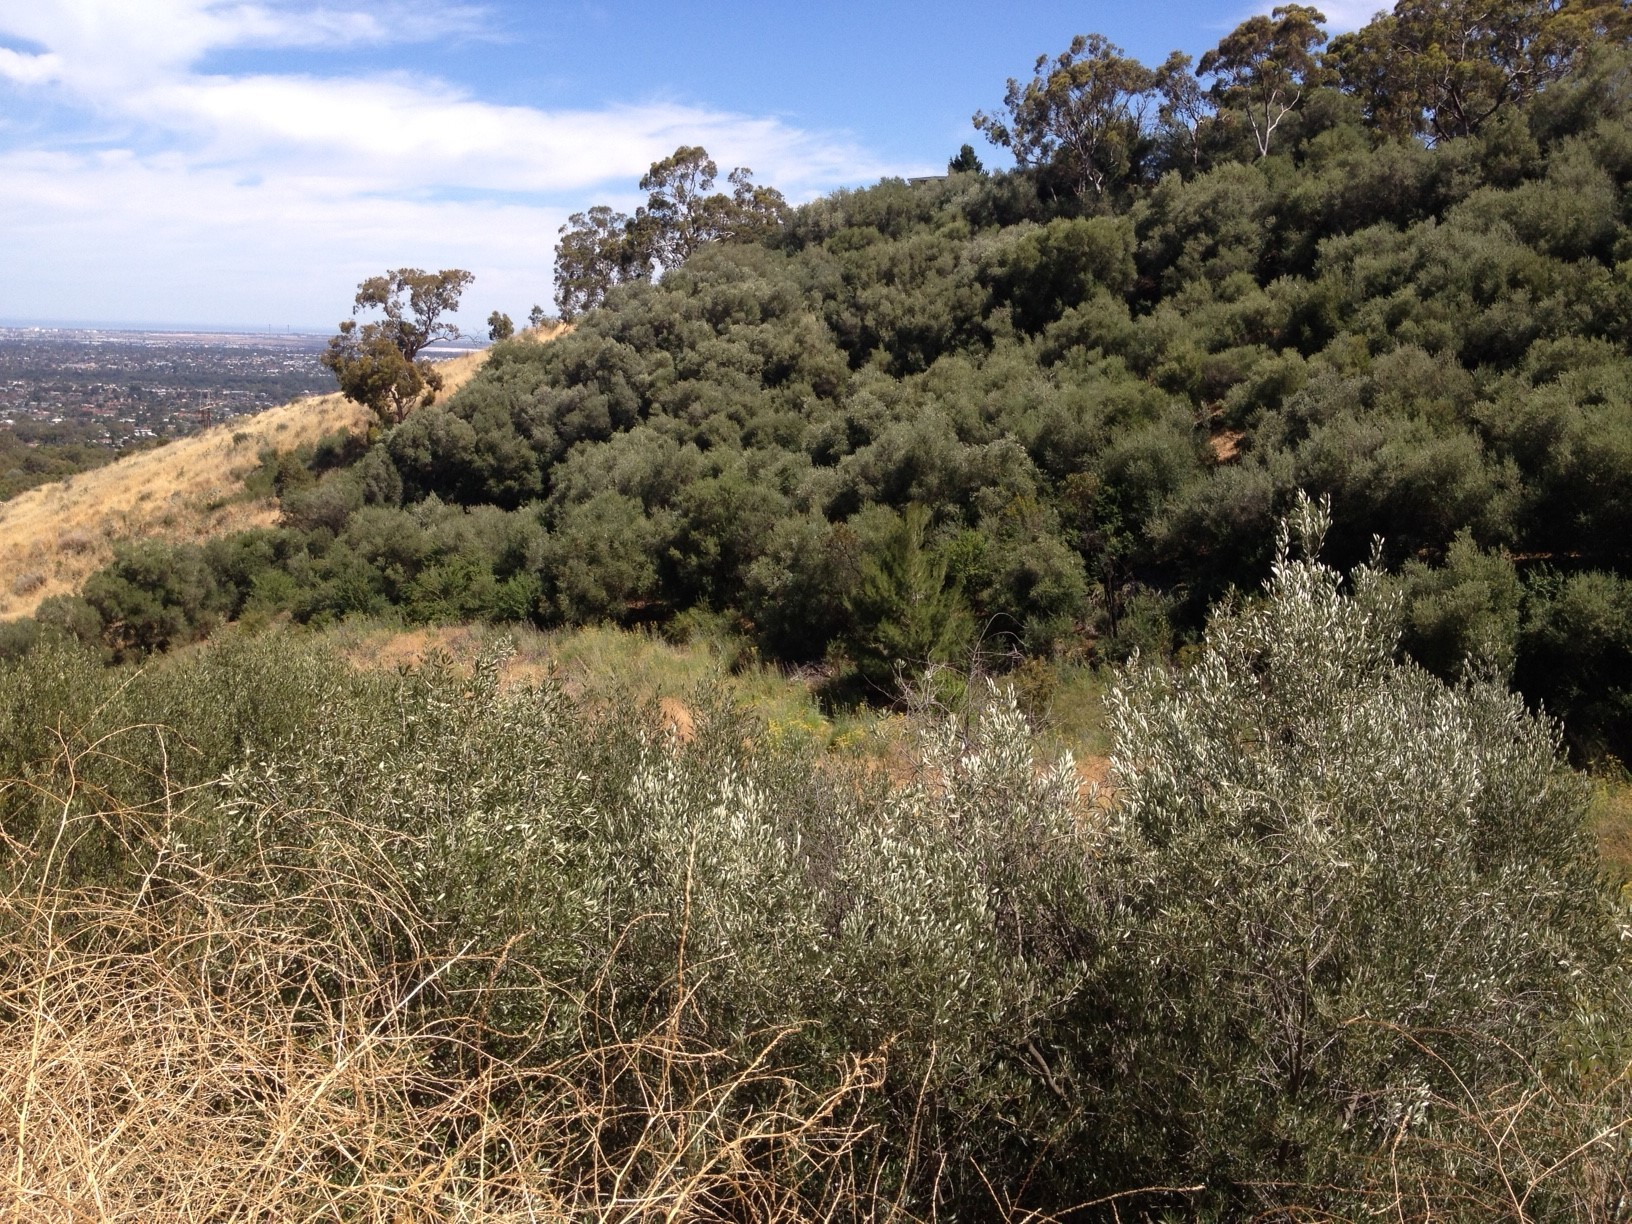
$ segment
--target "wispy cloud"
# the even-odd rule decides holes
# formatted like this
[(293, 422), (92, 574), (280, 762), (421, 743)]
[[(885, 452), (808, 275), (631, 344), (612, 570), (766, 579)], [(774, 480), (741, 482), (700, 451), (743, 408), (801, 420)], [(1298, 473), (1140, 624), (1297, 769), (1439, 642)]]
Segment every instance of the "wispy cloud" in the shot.
[(286, 3), (252, 4), (218, 0), (35, 0), (0, 13), (0, 32), (59, 51), (70, 66), (72, 79), (93, 90), (105, 90), (136, 77), (161, 75), (193, 64), (210, 51), (246, 48), (311, 48), (422, 42), (480, 34), (484, 29), (482, 9), (470, 5), (386, 2), (366, 7)]
[(1346, 32), (1358, 29), (1369, 23), (1378, 13), (1390, 11), (1393, 7), (1392, 3), (1379, 2), (1379, 0), (1314, 0), (1314, 5), (1326, 16), (1328, 28), (1334, 32)]
[(23, 85), (35, 85), (54, 81), (60, 77), (63, 66), (62, 58), (55, 54), (28, 54), (0, 46), (0, 76)]
[(518, 309), (548, 297), (554, 232), (567, 211), (629, 188), (647, 165), (682, 143), (704, 143), (724, 165), (746, 164), (796, 197), (891, 170), (846, 139), (802, 130), (777, 119), (658, 100), (579, 110), (496, 105), (458, 86), (417, 73), (332, 74), (208, 71), (210, 55), (240, 49), (371, 47), (486, 35), (480, 8), (447, 4), (251, 4), (207, 0), (34, 0), (0, 9), (0, 65), (0, 90), (56, 109), (57, 126), (0, 142), (0, 226), (10, 238), (0, 256), (0, 315), (308, 320), (345, 302), (357, 278), (383, 266), (404, 263), (469, 266), (479, 274), (476, 295)]
[[(1326, 18), (1325, 27), (1334, 34), (1356, 30), (1368, 24), (1377, 13), (1392, 11), (1392, 0), (1300, 0), (1316, 8)], [(1268, 14), (1275, 7), (1288, 0), (1262, 0), (1255, 7), (1244, 11), (1240, 20), (1257, 13)], [(1221, 22), (1221, 29), (1233, 28), (1237, 21)]]

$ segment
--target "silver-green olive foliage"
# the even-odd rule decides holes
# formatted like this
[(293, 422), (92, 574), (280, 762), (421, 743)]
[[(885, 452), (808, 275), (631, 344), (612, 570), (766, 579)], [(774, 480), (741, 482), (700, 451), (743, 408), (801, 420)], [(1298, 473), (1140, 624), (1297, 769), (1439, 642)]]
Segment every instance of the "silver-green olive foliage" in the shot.
[(1200, 658), (1189, 669), (1134, 665), (1112, 697), (1118, 820), (1158, 904), (1138, 938), (1140, 957), (1162, 967), (1164, 1023), (1143, 1042), (1140, 1077), (1175, 1110), (1195, 1109), (1191, 1124), (1215, 1138), (1256, 1128), (1254, 1144), (1295, 1143), (1312, 1128), (1387, 1136), (1412, 1124), (1400, 1102), (1455, 1096), (1459, 1085), (1515, 1073), (1574, 1005), (1581, 985), (1613, 963), (1616, 924), (1583, 823), (1587, 795), (1579, 777), (1562, 768), (1557, 731), (1492, 678), (1449, 685), (1396, 655), (1402, 613), (1396, 587), (1375, 567), (1345, 576), (1316, 559), (1330, 520), (1324, 507), (1303, 499), (1282, 531), (1263, 597), (1214, 614)]

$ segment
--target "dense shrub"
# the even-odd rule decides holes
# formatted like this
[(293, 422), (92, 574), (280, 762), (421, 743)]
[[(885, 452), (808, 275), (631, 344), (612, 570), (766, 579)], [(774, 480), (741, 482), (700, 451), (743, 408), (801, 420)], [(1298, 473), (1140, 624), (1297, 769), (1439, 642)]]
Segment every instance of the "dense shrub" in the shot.
[[(1288, 1181), (1333, 1188), (1311, 1202), (1342, 1211), (1344, 1183), (1364, 1180), (1368, 1146), (1406, 1140), (1417, 1106), (1454, 1098), (1468, 1086), (1522, 1076), (1570, 1013), (1578, 982), (1616, 964), (1615, 925), (1597, 882), (1596, 854), (1583, 829), (1581, 783), (1557, 769), (1557, 733), (1489, 679), (1450, 687), (1394, 657), (1401, 608), (1382, 574), (1366, 568), (1344, 577), (1314, 560), (1328, 521), (1305, 502), (1283, 535), (1265, 598), (1215, 616), (1199, 660), (1187, 671), (1142, 667), (1113, 698), (1122, 815), (1133, 835), (1142, 874), (1155, 882), (1136, 943), (1142, 963), (1163, 968), (1141, 997), (1162, 1017), (1122, 1040), (1116, 1112), (1165, 1120), (1144, 1130), (1146, 1169), (1182, 1160), (1197, 1180), (1227, 1179), (1259, 1196)], [(1571, 1210), (1564, 1195), (1538, 1217)], [(1494, 1176), (1472, 1160), (1465, 1177)]]
[[(1333, 499), (1332, 559), (1352, 566), (1383, 536), (1390, 566), (1410, 565), (1415, 619), (1404, 646), (1445, 675), (1469, 646), (1489, 644), (1528, 694), (1571, 723), (1610, 716), (1589, 688), (1546, 682), (1543, 630), (1495, 644), (1484, 598), (1465, 579), (1467, 548), (1506, 549), (1522, 580), (1543, 564), (1625, 578), (1632, 569), (1632, 363), (1623, 344), (1632, 320), (1625, 191), (1632, 172), (1625, 51), (1606, 46), (1522, 105), (1504, 106), (1476, 131), (1426, 146), (1385, 136), (1357, 94), (1315, 87), (1288, 116), (1272, 156), (1258, 159), (1240, 124), (1212, 123), (1175, 165), (1175, 130), (1132, 152), (1128, 181), (1095, 202), (1075, 199), (1048, 167), (843, 191), (791, 211), (781, 227), (703, 246), (655, 283), (624, 283), (551, 343), (505, 340), (458, 395), (413, 413), (364, 452), (344, 438), (264, 460), (255, 487), (282, 497), (285, 533), (254, 574), (242, 555), (214, 575), (219, 595), (199, 600), (147, 570), (106, 580), (107, 630), (109, 649), (126, 653), (194, 635), (215, 616), (288, 614), (307, 620), (385, 609), (412, 620), (472, 615), (541, 622), (660, 620), (700, 611), (729, 618), (786, 662), (868, 657), (853, 616), (860, 554), (874, 525), (922, 504), (981, 636), (1036, 656), (1062, 650), (1107, 660), (1194, 642), (1211, 601), (1254, 584), (1267, 559), (1268, 527), (1301, 490)], [(515, 515), (526, 561), (488, 533), (430, 540), (419, 520), (376, 518), (376, 511), (443, 516), (483, 507)], [(866, 663), (876, 679), (914, 658)]]
[[(322, 1049), (339, 1094), (332, 1108), (284, 1110), (285, 1137), (254, 1138), (224, 1186), (309, 1186), (308, 1166), (337, 1194), (412, 1192), (446, 1215), (457, 1193), (495, 1195), (473, 1218), (543, 1209), (564, 1184), (603, 1206), (619, 1167), (655, 1177), (673, 1144), (686, 1156), (654, 1193), (710, 1216), (758, 1215), (768, 1202), (820, 1202), (833, 1218), (999, 1217), (1098, 1200), (1128, 1217), (1360, 1216), (1382, 1207), (1454, 1218), (1592, 1219), (1596, 1194), (1624, 1194), (1625, 1013), (1613, 1003), (1624, 971), (1624, 912), (1601, 890), (1582, 824), (1586, 790), (1560, 763), (1553, 728), (1483, 679), (1449, 686), (1393, 655), (1402, 611), (1392, 585), (1371, 569), (1344, 576), (1313, 559), (1325, 519), (1299, 507), (1262, 595), (1220, 611), (1189, 670), (1141, 663), (1114, 694), (1115, 793), (1087, 795), (1071, 759), (1049, 759), (1006, 691), (916, 716), (916, 747), (886, 770), (819, 759), (700, 695), (692, 739), (654, 734), (656, 710), (572, 702), (557, 687), (501, 684), (502, 650), (464, 674), (444, 660), (407, 674), (357, 671), (292, 631), (234, 635), (134, 672), (58, 643), (0, 667), (0, 770), (29, 784), (0, 788), (0, 953), (10, 998), (56, 1008), (60, 1038), (145, 1087), (85, 1107), (17, 1008), (0, 1011), (0, 1072), (29, 1110), (28, 1147), (3, 1170), (80, 1199), (116, 1125), (171, 1154), (209, 1130), (186, 1092), (168, 1096), (142, 1067), (161, 1031), (188, 1084), (237, 1082), (232, 1067), (259, 1066), (258, 1088), (202, 1101), (217, 1135), (270, 1125), (264, 1101), (306, 1102), (305, 1049)], [(166, 967), (189, 939), (188, 980), (246, 1025), (225, 1045), (176, 1005), (135, 1029), (72, 982), (100, 982), (118, 998), (177, 998)], [(921, 550), (922, 516), (909, 513), (879, 541)], [(762, 1207), (709, 1208), (710, 1195), (752, 1184)], [(771, 1139), (826, 1127), (801, 1158)], [(180, 1192), (152, 1172), (152, 1204)], [(369, 1142), (318, 1142), (334, 1125)]]
[(1571, 730), (1587, 759), (1594, 759), (1609, 751), (1623, 762), (1632, 759), (1632, 581), (1609, 574), (1591, 572), (1568, 575), (1542, 573), (1532, 585), (1521, 630), (1517, 680), (1526, 692), (1550, 708), (1568, 711)]

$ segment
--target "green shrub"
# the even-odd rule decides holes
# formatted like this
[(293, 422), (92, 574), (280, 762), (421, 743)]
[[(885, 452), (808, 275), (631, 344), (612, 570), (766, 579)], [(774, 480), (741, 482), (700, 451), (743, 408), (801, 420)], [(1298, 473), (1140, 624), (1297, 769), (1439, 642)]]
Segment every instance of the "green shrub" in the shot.
[[(1216, 1185), (1233, 1184), (1243, 1208), (1285, 1200), (1275, 1186), (1303, 1185), (1296, 1198), (1341, 1215), (1358, 1205), (1373, 1151), (1413, 1141), (1414, 1111), (1559, 1061), (1558, 1041), (1584, 986), (1617, 964), (1616, 929), (1585, 828), (1586, 788), (1561, 766), (1555, 727), (1527, 714), (1501, 684), (1481, 680), (1450, 688), (1414, 666), (1395, 662), (1400, 605), (1380, 573), (1366, 568), (1344, 577), (1314, 559), (1328, 521), (1306, 502), (1290, 525), (1305, 557), (1296, 559), (1284, 534), (1265, 597), (1214, 617), (1198, 661), (1184, 672), (1144, 666), (1111, 697), (1120, 804), (1138, 877), (1152, 881), (1128, 942), (1137, 982), (1127, 998), (1143, 1019), (1113, 1032), (1092, 1065), (1121, 1067), (1106, 1114), (1145, 1119), (1127, 1158)], [(1464, 1177), (1499, 1193), (1495, 1152), (1465, 1149)], [(1483, 1146), (1471, 1123), (1466, 1143)]]
[(1608, 752), (1624, 763), (1632, 759), (1632, 582), (1611, 573), (1588, 572), (1567, 576), (1546, 572), (1530, 585), (1526, 598), (1515, 679), (1524, 694), (1564, 719), (1578, 754), (1589, 761)]
[(571, 624), (623, 619), (633, 603), (647, 599), (657, 592), (658, 576), (655, 559), (659, 539), (653, 525), (642, 512), (639, 503), (610, 491), (562, 510), (546, 545), (544, 575), (558, 616)]
[(1402, 570), (1405, 605), (1405, 629), (1402, 643), (1412, 658), (1442, 678), (1458, 679), (1469, 666), (1491, 665), (1502, 675), (1511, 675), (1516, 659), (1523, 588), (1511, 561), (1504, 554), (1481, 551), (1466, 531), (1453, 539), (1442, 567), (1432, 567), (1413, 559)]
[(863, 556), (857, 584), (847, 603), (851, 629), (847, 644), (862, 680), (880, 694), (895, 694), (903, 680), (936, 665), (961, 664), (974, 628), (957, 579), (949, 578), (947, 560), (926, 543), (925, 534), (930, 515), (922, 506), (913, 505), (886, 527)]
[(92, 575), (84, 584), (83, 599), (101, 616), (103, 638), (116, 659), (132, 658), (201, 638), (232, 605), (232, 592), (222, 590), (199, 547), (149, 539), (121, 549), (108, 567)]
[[(517, 575), (535, 575), (543, 621), (662, 620), (698, 608), (736, 618), (771, 656), (812, 663), (833, 647), (870, 660), (851, 615), (862, 539), (875, 512), (927, 506), (982, 636), (1046, 655), (1088, 618), (1086, 588), (1100, 588), (1107, 654), (1120, 657), (1124, 597), (1146, 590), (1181, 637), (1198, 629), (1210, 602), (1255, 583), (1267, 562), (1271, 526), (1301, 488), (1333, 499), (1332, 561), (1356, 565), (1381, 534), (1391, 564), (1418, 563), (1407, 647), (1449, 675), (1461, 650), (1506, 635), (1511, 602), (1481, 603), (1477, 582), (1423, 577), (1464, 532), (1482, 548), (1623, 576), (1632, 573), (1632, 357), (1632, 235), (1623, 198), (1632, 173), (1625, 51), (1607, 38), (1532, 98), (1508, 100), (1473, 132), (1429, 146), (1382, 126), (1353, 81), (1305, 90), (1262, 159), (1237, 121), (1175, 126), (1172, 110), (1132, 155), (1127, 178), (1093, 201), (1078, 199), (1048, 165), (916, 184), (892, 180), (809, 203), (751, 238), (706, 244), (654, 283), (623, 284), (551, 342), (505, 341), (459, 392), (367, 440), (339, 434), (287, 454), (267, 452), (250, 491), (278, 495), (300, 546), (281, 550), (264, 600), (310, 619), (371, 610), (412, 617), (514, 617), (531, 599)], [(1613, 719), (1616, 700), (1562, 698), (1541, 667), (1514, 673), (1567, 718)], [(238, 615), (257, 580), (239, 558), (218, 573), (224, 617)], [(513, 513), (505, 532), (448, 510)], [(1136, 638), (1160, 650), (1162, 625), (1141, 614)]]

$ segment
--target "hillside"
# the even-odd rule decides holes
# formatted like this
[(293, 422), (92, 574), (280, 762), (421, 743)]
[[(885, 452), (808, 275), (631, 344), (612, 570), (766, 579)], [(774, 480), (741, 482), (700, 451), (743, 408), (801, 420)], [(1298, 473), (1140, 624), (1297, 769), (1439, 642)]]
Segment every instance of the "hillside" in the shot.
[[(1588, 787), (1561, 765), (1553, 735), (1497, 682), (1448, 687), (1395, 659), (1370, 591), (1288, 546), (1259, 604), (1220, 611), (1195, 667), (1125, 672), (1112, 711), (1116, 791), (1093, 791), (999, 690), (893, 715), (888, 756), (823, 751), (816, 712), (739, 660), (680, 655), (639, 634), (598, 629), (553, 643), (427, 631), (411, 642), (338, 628), (230, 633), (130, 668), (57, 643), (0, 666), (0, 778), (0, 902), (0, 1128), (15, 1138), (0, 1171), (0, 1213), (41, 1224), (72, 1203), (86, 1219), (471, 1220), (991, 1221), (1036, 1224), (1205, 1219), (1612, 1221), (1629, 1188), (1624, 908), (1603, 887), (1582, 820)], [(1304, 502), (1288, 533), (1315, 551), (1325, 521)]]
[[(1366, 561), (1376, 538), (1408, 655), (1445, 680), (1493, 665), (1531, 702), (1561, 717), (1578, 762), (1632, 758), (1632, 369), (1624, 339), (1632, 312), (1632, 73), (1607, 52), (1469, 133), (1428, 143), (1378, 129), (1350, 93), (1325, 88), (1278, 128), (1274, 154), (1254, 155), (1222, 112), (1193, 158), (1152, 142), (1103, 193), (1068, 186), (1049, 166), (874, 185), (788, 209), (770, 195), (692, 199), (717, 225), (662, 271), (648, 226), (614, 224), (584, 254), (584, 274), (604, 277), (571, 334), (554, 344), (500, 343), (468, 383), (346, 456), (280, 471), (278, 525), (192, 543), (181, 533), (85, 578), (82, 601), (50, 605), (50, 622), (124, 660), (195, 639), (243, 615), (318, 624), (358, 615), (557, 626), (722, 624), (769, 661), (821, 671), (829, 704), (892, 703), (925, 667), (1006, 674), (1032, 660), (1109, 664), (1194, 651), (1210, 607), (1264, 582), (1277, 523), (1304, 492), (1331, 504), (1330, 560), (1346, 568)], [(8, 630), (5, 649), (24, 649), (43, 629)], [(684, 164), (708, 182), (712, 163), (694, 149)], [(655, 192), (647, 217), (677, 215)]]
[[(77, 591), (85, 578), (107, 564), (117, 544), (144, 539), (197, 542), (247, 528), (273, 526), (279, 517), (276, 497), (245, 495), (244, 480), (259, 467), (263, 450), (294, 451), (338, 430), (362, 431), (369, 421), (366, 411), (335, 394), (300, 399), (269, 411), (243, 416), (67, 479), (39, 486), (0, 504), (0, 619), (31, 615), (43, 599)], [(485, 350), (440, 363), (447, 395), (464, 385), (485, 361)]]
[(651, 166), (632, 216), (597, 206), (563, 226), (556, 296), (572, 334), (497, 342), (434, 404), (414, 363), (470, 273), (398, 269), (366, 282), (328, 365), (375, 410), (368, 431), (309, 445), (339, 418), (310, 403), (30, 502), (42, 590), (63, 547), (110, 558), (0, 635), (0, 1218), (153, 1220), (975, 1223), (1629, 1224), (1632, 1179), (1632, 551), (1632, 8), (1594, 0), (1499, 6), (1408, 0), (1329, 44), (1317, 10), (1293, 3), (1250, 18), (1204, 57), (1148, 67), (1085, 34), (974, 124), (1020, 163), (991, 173), (967, 145), (939, 178), (885, 181), (796, 206), (689, 145)]

